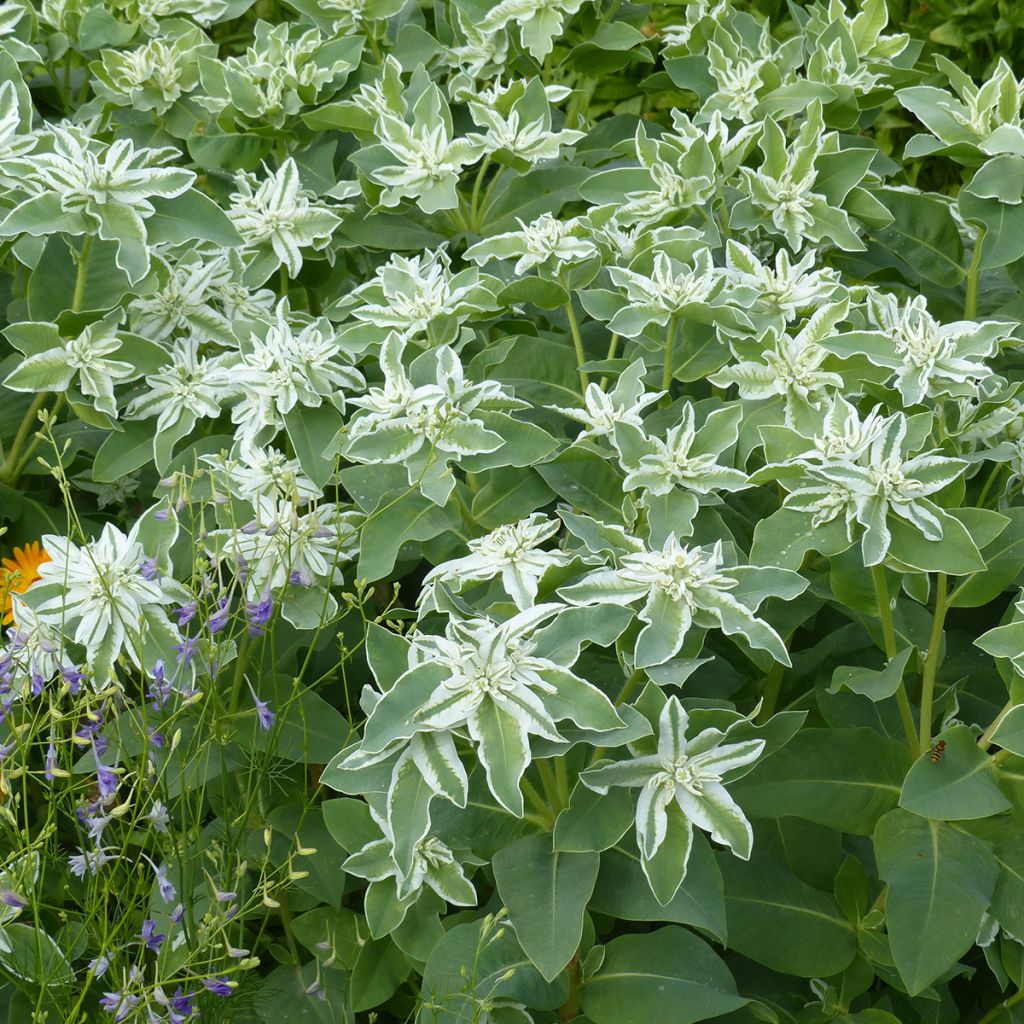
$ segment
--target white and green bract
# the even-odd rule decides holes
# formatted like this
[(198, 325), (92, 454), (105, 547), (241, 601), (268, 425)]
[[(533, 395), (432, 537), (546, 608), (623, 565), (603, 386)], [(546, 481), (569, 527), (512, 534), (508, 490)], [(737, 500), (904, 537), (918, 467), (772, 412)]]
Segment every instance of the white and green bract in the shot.
[(410, 651), (410, 668), (374, 707), (364, 734), (363, 751), (371, 755), (419, 732), (462, 732), (468, 737), (486, 774), (488, 786), (500, 804), (515, 815), (522, 816), (524, 807), (519, 783), (531, 760), (531, 735), (557, 743), (564, 740), (557, 723), (567, 719), (582, 729), (608, 733), (624, 724), (605, 694), (571, 672), (567, 664), (537, 655), (531, 635), (564, 607), (550, 602), (530, 608), (499, 624), (486, 619), (450, 620), (444, 636), (418, 635)]
[(260, 181), (252, 174), (238, 176), (236, 180), (237, 191), (231, 195), (231, 206), (227, 212), (239, 234), (248, 245), (270, 249), (293, 277), (299, 275), (303, 262), (302, 249), (309, 248), (315, 251), (327, 246), (341, 219), (324, 204), (317, 203), (313, 195), (302, 188), (295, 160), (288, 159), (278, 169)]
[(420, 599), (421, 614), (436, 607), (435, 586), (442, 583), (457, 592), (468, 586), (499, 577), (504, 589), (521, 611), (531, 607), (536, 600), (539, 581), (550, 568), (567, 565), (572, 559), (571, 555), (558, 549), (546, 550), (539, 546), (556, 535), (562, 524), (538, 512), (516, 523), (500, 526), (486, 536), (469, 541), (470, 554), (441, 564), (432, 569), (424, 579)]
[(99, 690), (115, 679), (115, 662), (123, 653), (135, 667), (143, 667), (145, 650), (139, 635), (148, 630), (158, 637), (177, 638), (177, 629), (167, 617), (166, 606), (182, 602), (185, 592), (181, 585), (159, 573), (149, 579), (143, 570), (147, 555), (139, 539), (142, 519), (126, 534), (108, 522), (97, 539), (80, 546), (60, 535), (45, 535), (41, 540), (52, 560), (40, 566), (40, 591), (44, 598), (35, 608), (40, 621), (58, 627), (85, 649), (92, 683)]
[[(618, 557), (615, 567), (591, 571), (579, 582), (563, 588), (559, 593), (569, 603), (580, 606), (645, 601), (637, 616), (646, 624), (638, 635), (633, 653), (637, 669), (661, 665), (679, 653), (692, 627), (721, 629), (725, 634), (742, 636), (752, 647), (768, 651), (779, 663), (790, 664), (785, 644), (771, 625), (755, 616), (753, 609), (730, 593), (739, 585), (736, 577), (724, 563), (721, 541), (709, 549), (684, 547), (672, 533), (660, 549), (649, 550), (643, 542), (632, 539), (633, 550)], [(789, 576), (801, 591), (806, 584), (797, 574), (784, 572), (774, 580), (783, 592), (791, 585)]]
[[(871, 441), (862, 440), (852, 446), (851, 454), (821, 458), (817, 453), (805, 463), (806, 476), (785, 499), (785, 507), (812, 513), (815, 526), (838, 519), (845, 522), (848, 537), (853, 540), (857, 523), (862, 527), (861, 548), (867, 566), (880, 564), (889, 550), (892, 538), (888, 517), (893, 516), (908, 523), (927, 540), (938, 541), (944, 536), (943, 522), (948, 515), (928, 498), (964, 474), (968, 464), (965, 460), (929, 453), (909, 457), (905, 450), (908, 427), (906, 416), (895, 414), (882, 423), (870, 424)], [(830, 446), (826, 442), (822, 446), (827, 452)]]
[(459, 906), (474, 906), (478, 900), (475, 889), (449, 847), (435, 837), (427, 836), (416, 843), (413, 851), (411, 868), (403, 873), (394, 856), (395, 841), (391, 826), (385, 816), (372, 812), (374, 820), (383, 834), (383, 838), (370, 842), (347, 858), (341, 865), (343, 871), (378, 884), (393, 880), (398, 901), (407, 906), (415, 902), (425, 885), (448, 903)]
[[(612, 787), (640, 788), (634, 826), (642, 864), (653, 885), (650, 866), (669, 835), (670, 818), (676, 818), (684, 827), (673, 832), (673, 841), (683, 845), (672, 852), (682, 865), (675, 888), (684, 880), (694, 826), (709, 833), (714, 840), (729, 847), (734, 855), (749, 860), (754, 841), (751, 825), (722, 782), (724, 776), (756, 761), (766, 747), (762, 738), (734, 743), (723, 742), (728, 733), (716, 728), (706, 729), (687, 739), (688, 715), (676, 696), (667, 699), (658, 719), (657, 754), (620, 761), (589, 770), (580, 775), (584, 785), (602, 794)], [(667, 904), (676, 890), (658, 892), (660, 901)]]

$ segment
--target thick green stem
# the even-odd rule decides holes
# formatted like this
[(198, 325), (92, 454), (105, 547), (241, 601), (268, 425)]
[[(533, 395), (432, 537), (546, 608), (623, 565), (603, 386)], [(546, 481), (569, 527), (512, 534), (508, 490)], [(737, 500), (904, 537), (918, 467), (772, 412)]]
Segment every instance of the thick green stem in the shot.
[(589, 378), (583, 367), (587, 361), (578, 324), (570, 296), (564, 307), (566, 312), (575, 351), (581, 384), (583, 392), (589, 385)]
[(998, 713), (989, 726), (982, 734), (979, 738), (978, 745), (983, 751), (987, 751), (991, 744), (993, 735), (1001, 722), (1012, 708), (1017, 706), (1012, 696)]
[(765, 680), (761, 707), (756, 719), (756, 724), (763, 724), (771, 718), (776, 708), (781, 691), (785, 667), (782, 663), (776, 662), (772, 667)]
[(677, 317), (672, 317), (668, 325), (664, 353), (664, 363), (662, 381), (662, 389), (665, 393), (660, 404), (665, 407), (671, 404), (670, 390), (673, 377), (673, 355), (677, 321)]
[(470, 213), (470, 220), (473, 227), (479, 234), (480, 230), (480, 193), (483, 180), (487, 169), (490, 163), (490, 156), (485, 156), (481, 162), (478, 172), (475, 179), (472, 191)]
[[(897, 643), (884, 568), (880, 564), (871, 568), (875, 591), (879, 617), (887, 659), (891, 661), (897, 655)], [(918, 735), (905, 685), (901, 679), (896, 695), (901, 721), (911, 752), (916, 756), (920, 751), (918, 747)]]
[(76, 313), (81, 311), (84, 299), (87, 276), (87, 270), (93, 242), (93, 236), (85, 236), (81, 252), (78, 256), (77, 265), (76, 279), (71, 308), (71, 312)]
[[(1024, 988), (1017, 991), (1014, 995), (989, 1011), (977, 1024), (993, 1024), (998, 1021), (1008, 1008), (1020, 1002), (1024, 997)], [(1007, 1015), (1008, 1020), (1012, 1018)]]
[(931, 746), (931, 731), (933, 702), (936, 676), (947, 608), (947, 578), (945, 573), (939, 572), (936, 578), (936, 597), (928, 649), (925, 660), (922, 677), (922, 688), (919, 725), (919, 747), (923, 752)]
[[(617, 351), (618, 343), (620, 339), (618, 334), (612, 334), (606, 358), (609, 362), (615, 358)], [(608, 382), (608, 378), (603, 376), (599, 382), (599, 389), (605, 392)]]
[(580, 999), (579, 995), (582, 982), (579, 957), (576, 953), (565, 968), (569, 983), (569, 992), (567, 998), (558, 1011), (558, 1022), (568, 1022), (573, 1020), (579, 1015), (580, 1007)]
[(966, 277), (966, 289), (964, 309), (964, 319), (972, 320), (976, 317), (980, 272), (980, 262), (986, 230), (983, 225), (978, 230), (971, 262)]
[(0, 480), (12, 484), (17, 478), (17, 472), (20, 461), (21, 452), (23, 448), (41, 409), (49, 396), (49, 392), (41, 392), (34, 397), (20, 423), (16, 434), (6, 458), (0, 468)]

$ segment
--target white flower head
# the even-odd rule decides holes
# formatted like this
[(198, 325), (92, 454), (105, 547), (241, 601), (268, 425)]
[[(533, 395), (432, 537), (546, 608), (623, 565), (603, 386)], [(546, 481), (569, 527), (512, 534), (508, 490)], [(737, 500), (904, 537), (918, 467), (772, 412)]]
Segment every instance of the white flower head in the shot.
[(329, 245), (334, 231), (341, 222), (336, 213), (316, 200), (314, 195), (302, 188), (294, 159), (288, 158), (275, 172), (271, 173), (261, 182), (252, 174), (241, 174), (236, 180), (237, 191), (230, 196), (231, 206), (227, 212), (238, 232), (246, 243), (253, 246), (269, 246), (293, 278), (299, 274), (303, 260), (301, 249), (323, 250)]
[(41, 541), (52, 559), (40, 565), (40, 591), (49, 592), (43, 585), (52, 584), (56, 591), (35, 608), (40, 621), (60, 628), (76, 643), (85, 647), (94, 685), (101, 687), (113, 678), (115, 660), (123, 654), (137, 667), (143, 667), (143, 636), (149, 630), (177, 639), (177, 630), (167, 617), (165, 607), (182, 601), (183, 589), (165, 576), (146, 572), (147, 556), (139, 540), (140, 520), (127, 535), (111, 523), (105, 524), (99, 537), (80, 546), (63, 536), (45, 535)]
[(428, 573), (424, 580), (420, 598), (421, 611), (433, 606), (437, 583), (443, 583), (458, 592), (465, 586), (499, 577), (505, 590), (520, 610), (530, 608), (536, 599), (539, 581), (550, 567), (568, 565), (572, 556), (562, 550), (545, 550), (540, 545), (554, 536), (561, 526), (559, 521), (550, 519), (542, 513), (535, 513), (515, 523), (500, 526), (486, 535), (469, 541), (470, 554), (438, 565)]

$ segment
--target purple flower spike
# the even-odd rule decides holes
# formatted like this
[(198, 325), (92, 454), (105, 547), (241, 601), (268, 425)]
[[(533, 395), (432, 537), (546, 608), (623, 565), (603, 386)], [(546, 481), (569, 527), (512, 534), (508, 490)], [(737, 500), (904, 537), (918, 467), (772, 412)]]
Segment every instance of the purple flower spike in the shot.
[(227, 977), (219, 978), (204, 979), (202, 983), (211, 994), (222, 997), (226, 997), (232, 995), (233, 989)]
[(139, 936), (146, 948), (155, 953), (159, 952), (166, 938), (166, 934), (156, 933), (156, 924), (154, 920), (150, 919), (143, 920), (140, 936)]
[(273, 727), (276, 717), (275, 713), (269, 709), (269, 702), (262, 701), (257, 697), (250, 684), (249, 689), (256, 707), (257, 716), (260, 729), (265, 732), (269, 731)]
[(246, 603), (245, 608), (246, 617), (248, 624), (248, 630), (250, 638), (256, 638), (263, 635), (264, 627), (272, 616), (274, 607), (273, 599), (269, 588), (263, 592), (258, 601), (251, 601)]

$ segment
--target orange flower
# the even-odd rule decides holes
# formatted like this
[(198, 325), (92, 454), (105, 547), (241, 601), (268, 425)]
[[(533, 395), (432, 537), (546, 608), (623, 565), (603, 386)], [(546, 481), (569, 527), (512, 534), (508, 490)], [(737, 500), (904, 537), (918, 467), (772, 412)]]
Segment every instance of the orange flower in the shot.
[(52, 560), (37, 540), (19, 548), (13, 548), (12, 558), (0, 558), (0, 599), (3, 605), (2, 623), (6, 625), (14, 621), (11, 594), (22, 594), (35, 582), (41, 578), (38, 569), (41, 564)]

